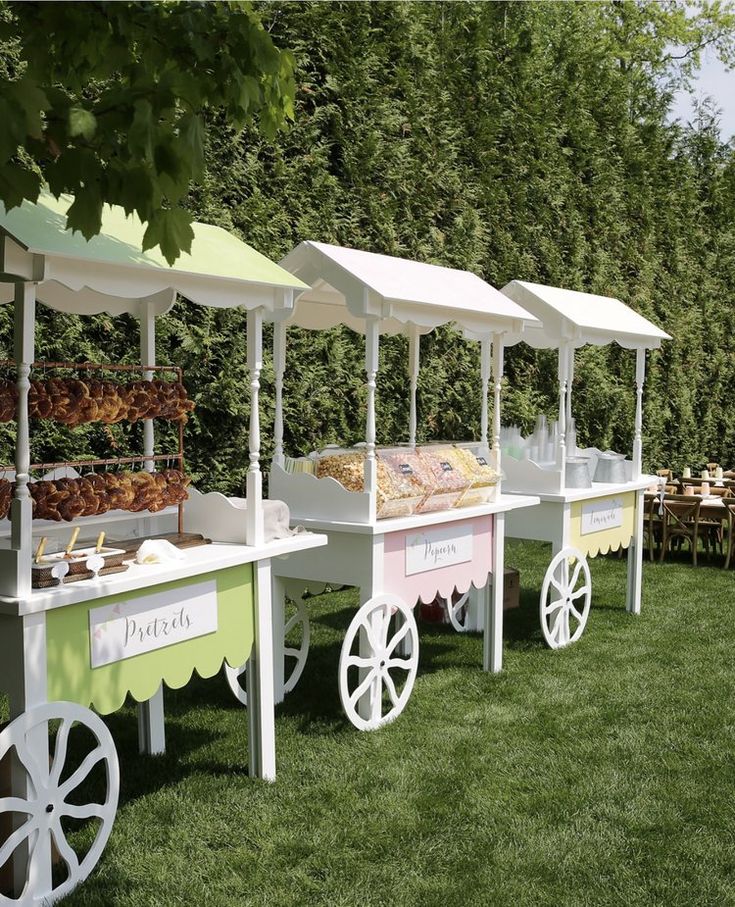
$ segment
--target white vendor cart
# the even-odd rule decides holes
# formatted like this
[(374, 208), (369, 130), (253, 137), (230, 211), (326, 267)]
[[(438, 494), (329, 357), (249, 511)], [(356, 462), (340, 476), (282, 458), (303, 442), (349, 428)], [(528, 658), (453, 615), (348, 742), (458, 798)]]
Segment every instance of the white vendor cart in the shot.
[[(263, 505), (261, 488), (258, 396), (263, 318), (289, 313), (302, 282), (220, 228), (195, 223), (193, 247), (170, 268), (157, 252), (141, 252), (143, 225), (117, 208), (105, 208), (101, 233), (88, 243), (65, 229), (65, 213), (72, 199), (42, 194), (38, 203), (0, 212), (0, 302), (14, 303), (14, 360), (7, 364), (3, 390), (13, 409), (3, 417), (16, 426), (15, 463), (1, 472), (10, 499), (0, 550), (0, 688), (9, 696), (10, 722), (0, 733), (0, 765), (9, 766), (8, 788), (0, 794), (0, 869), (7, 867), (13, 892), (0, 894), (0, 904), (51, 904), (86, 878), (102, 854), (116, 816), (120, 770), (114, 741), (100, 716), (120, 709), (129, 693), (139, 702), (141, 751), (154, 754), (164, 750), (162, 683), (182, 687), (196, 670), (204, 678), (247, 660), (251, 699), (249, 718), (249, 768), (254, 777), (275, 778), (271, 610), (271, 569), (274, 558), (326, 543), (325, 537), (305, 533), (267, 540)], [(129, 315), (139, 320), (141, 356), (137, 393), (148, 393), (147, 380), (167, 394), (166, 369), (156, 364), (154, 322), (174, 304), (177, 292), (201, 306), (246, 308), (251, 404), (247, 498), (242, 500), (190, 491), (188, 501), (180, 485), (175, 506), (164, 506), (171, 495), (146, 498), (141, 490), (183, 475), (183, 443), (164, 451), (152, 418), (143, 418), (142, 450), (136, 455), (60, 463), (33, 463), (33, 427), (40, 414), (39, 394), (53, 389), (46, 416), (118, 421), (135, 408), (131, 396), (111, 415), (110, 396), (119, 403), (128, 392), (118, 380), (131, 372), (111, 364), (35, 362), (36, 302), (63, 313)], [(180, 529), (204, 534), (211, 543), (178, 551), (179, 558), (148, 563), (131, 562), (129, 542)], [(81, 857), (66, 834), (67, 820), (89, 820), (97, 825), (92, 847)], [(88, 536), (86, 552), (64, 555), (63, 548), (73, 526)], [(98, 402), (64, 397), (63, 389), (95, 386)], [(85, 778), (101, 770), (103, 791), (85, 800)], [(118, 549), (106, 546), (98, 536), (100, 529), (120, 540)], [(42, 502), (49, 519), (33, 519)], [(128, 486), (137, 488), (135, 503), (126, 497)], [(46, 554), (39, 552), (40, 537), (47, 538)]]
[[(500, 395), (503, 333), (519, 333), (531, 318), (527, 312), (471, 273), (315, 242), (303, 242), (282, 261), (282, 265), (311, 287), (299, 297), (293, 315), (274, 324), (276, 394), (275, 453), (270, 478), (270, 495), (288, 504), (293, 522), (327, 535), (330, 543), (324, 550), (294, 555), (274, 566), (275, 688), (277, 701), (294, 687), (304, 667), (309, 645), (308, 616), (303, 598), (305, 587), (313, 591), (328, 583), (358, 586), (361, 604), (346, 633), (339, 664), (339, 691), (346, 716), (360, 730), (376, 729), (399, 716), (410, 696), (418, 666), (419, 638), (413, 611), (416, 604), (475, 589), (474, 602), (483, 615), (477, 622), (485, 628), (483, 666), (488, 672), (500, 669), (502, 637), (504, 520), (509, 512), (533, 507), (539, 499), (502, 494), (499, 483), (478, 497), (438, 497), (438, 503), (386, 499), (381, 484), (389, 466), (399, 478), (415, 479), (424, 448), (416, 448), (416, 393), (421, 335), (449, 322), (481, 339), (484, 384), (481, 438), (477, 455), (455, 448), (439, 455), (441, 468), (448, 476), (466, 453), (477, 467), (499, 473)], [(284, 455), (282, 393), (286, 356), (286, 324), (322, 331), (343, 323), (364, 336), (367, 397), (365, 443), (346, 452), (322, 451), (336, 465), (360, 456), (357, 486), (350, 490), (333, 473), (319, 478), (320, 458), (314, 475), (304, 460), (292, 460)], [(403, 334), (409, 342), (410, 425), (407, 446), (389, 451), (376, 450), (376, 386), (380, 334)], [(488, 440), (488, 391), (492, 357), (494, 368), (494, 427), (492, 445)], [(286, 598), (296, 604), (296, 612), (285, 619)], [(245, 700), (233, 671), (232, 689)], [(283, 643), (289, 633), (298, 635), (300, 641)]]
[[(514, 280), (501, 291), (539, 319), (521, 334), (506, 335), (506, 346), (523, 341), (537, 349), (558, 348), (559, 420), (551, 433), (541, 423), (532, 437), (507, 437), (503, 455), (505, 492), (537, 495), (542, 503), (532, 511), (517, 510), (508, 515), (506, 536), (552, 542), (552, 559), (545, 575), (540, 598), (540, 617), (543, 634), (549, 646), (556, 649), (578, 640), (585, 629), (591, 601), (591, 578), (586, 558), (621, 548), (628, 548), (627, 611), (637, 615), (641, 606), (643, 508), (644, 489), (657, 479), (642, 473), (642, 403), (646, 349), (657, 349), (670, 336), (617, 299)], [(635, 386), (636, 402), (632, 458), (591, 447), (577, 448), (572, 405), (575, 350), (586, 344), (603, 345), (614, 343), (636, 352)]]

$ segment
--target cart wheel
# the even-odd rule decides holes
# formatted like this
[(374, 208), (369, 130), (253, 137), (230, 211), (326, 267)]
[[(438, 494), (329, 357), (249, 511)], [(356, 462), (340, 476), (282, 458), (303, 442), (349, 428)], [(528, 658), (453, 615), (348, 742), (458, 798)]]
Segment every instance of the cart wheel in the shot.
[[(301, 676), (307, 661), (310, 644), (310, 625), (307, 607), (302, 597), (287, 598), (286, 606), (292, 605), (295, 610), (287, 619), (284, 628), (284, 647), (285, 665), (283, 694), (286, 695), (294, 689)], [(245, 674), (246, 664), (234, 669), (225, 663), (226, 679), (234, 695), (243, 705), (247, 705), (247, 693), (245, 689)]]
[(468, 624), (469, 610), (466, 606), (469, 598), (469, 591), (460, 596), (456, 603), (452, 601), (453, 597), (451, 596), (445, 600), (450, 623), (457, 632), (466, 632), (468, 628)]
[[(372, 598), (360, 608), (351, 621), (341, 648), (339, 667), (339, 689), (342, 705), (351, 723), (360, 730), (372, 730), (391, 722), (403, 711), (410, 697), (417, 673), (419, 640), (417, 626), (411, 609), (398, 596), (383, 594)], [(409, 655), (400, 655), (401, 644), (406, 637), (410, 640)], [(359, 648), (358, 654), (352, 652), (357, 641)]]
[[(54, 702), (32, 708), (15, 719), (0, 735), (0, 761), (15, 749), (15, 757), (26, 774), (28, 797), (0, 797), (0, 813), (16, 813), (19, 825), (0, 847), (0, 868), (4, 865), (19, 848), (27, 855), (25, 884), (22, 894), (16, 899), (0, 895), (0, 905), (50, 904), (65, 896), (88, 876), (100, 858), (111, 832), (116, 813), (119, 793), (119, 764), (113, 739), (103, 721), (89, 709), (71, 702)], [(91, 847), (81, 859), (68, 840), (62, 824), (62, 819), (81, 820), (94, 819), (100, 821)], [(67, 750), (70, 731), (75, 724), (91, 733), (97, 743), (75, 769), (67, 766)], [(78, 789), (100, 762), (104, 765), (106, 780), (103, 800), (90, 802)], [(55, 886), (51, 875), (52, 843), (66, 865), (67, 877)], [(59, 722), (51, 767), (43, 771), (48, 758), (48, 722)]]
[[(585, 556), (576, 548), (566, 547), (555, 556), (550, 563), (544, 578), (540, 600), (540, 613), (541, 627), (547, 644), (554, 649), (560, 648), (577, 641), (583, 633), (589, 614), (591, 598), (591, 576)], [(582, 598), (581, 609), (574, 604)], [(570, 579), (570, 562), (575, 562), (573, 568)], [(572, 619), (577, 623), (572, 633)]]

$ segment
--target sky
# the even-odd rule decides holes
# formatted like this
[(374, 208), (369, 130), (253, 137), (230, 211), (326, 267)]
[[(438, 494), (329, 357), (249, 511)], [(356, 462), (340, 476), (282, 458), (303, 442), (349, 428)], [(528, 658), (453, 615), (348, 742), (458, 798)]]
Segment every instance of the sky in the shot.
[[(735, 71), (727, 72), (724, 66), (717, 58), (715, 54), (707, 53), (704, 57), (702, 67), (697, 78), (694, 95), (700, 99), (710, 96), (721, 111), (721, 136), (726, 141), (735, 134)], [(685, 124), (693, 117), (692, 97), (687, 92), (680, 92), (675, 99), (671, 116), (672, 120), (678, 119)]]

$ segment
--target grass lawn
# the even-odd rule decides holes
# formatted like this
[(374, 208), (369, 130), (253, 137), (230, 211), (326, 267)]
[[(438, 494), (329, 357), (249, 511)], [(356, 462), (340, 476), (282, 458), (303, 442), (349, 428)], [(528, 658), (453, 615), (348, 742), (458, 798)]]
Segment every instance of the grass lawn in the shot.
[(422, 625), (419, 676), (407, 709), (394, 725), (369, 734), (356, 732), (341, 716), (336, 684), (339, 645), (357, 602), (354, 589), (312, 598), (312, 652), (302, 680), (277, 713), (278, 780), (273, 786), (247, 778), (247, 720), (220, 676), (167, 694), (168, 755), (151, 760), (138, 756), (133, 707), (109, 718), (122, 761), (121, 805), (110, 842), (94, 875), (64, 903), (71, 905), (486, 905), (735, 905), (735, 622), (733, 618), (735, 579), (719, 567), (645, 564), (643, 614), (635, 619), (624, 611), (625, 561), (605, 557), (592, 561), (593, 608), (583, 640), (567, 651), (552, 652), (543, 645), (537, 621), (537, 597), (550, 548), (533, 543), (509, 543), (505, 560), (521, 569), (522, 609), (506, 614), (505, 670), (496, 677), (481, 672), (481, 639), (431, 625)]

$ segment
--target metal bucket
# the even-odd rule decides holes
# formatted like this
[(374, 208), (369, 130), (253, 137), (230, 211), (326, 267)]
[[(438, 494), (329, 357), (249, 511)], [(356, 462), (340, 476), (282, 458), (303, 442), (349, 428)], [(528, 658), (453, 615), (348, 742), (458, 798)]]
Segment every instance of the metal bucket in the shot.
[(591, 481), (588, 458), (580, 457), (569, 457), (566, 459), (565, 478), (565, 484), (567, 488), (591, 488)]
[(618, 484), (623, 483), (627, 480), (625, 460), (625, 455), (609, 453), (604, 453), (599, 455), (594, 475), (594, 481), (601, 483), (614, 483)]

